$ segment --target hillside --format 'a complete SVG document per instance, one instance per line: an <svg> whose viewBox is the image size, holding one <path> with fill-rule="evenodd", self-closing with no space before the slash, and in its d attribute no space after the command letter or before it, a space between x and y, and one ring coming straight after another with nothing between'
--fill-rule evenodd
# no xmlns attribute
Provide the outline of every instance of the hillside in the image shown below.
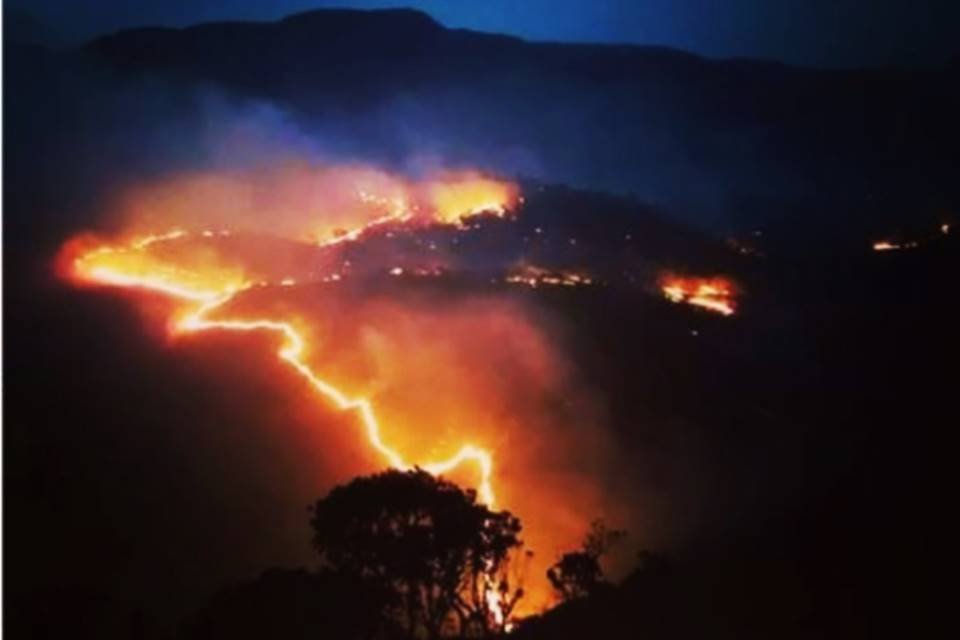
<svg viewBox="0 0 960 640"><path fill-rule="evenodd" d="M433 154L576 185L638 194L644 200L668 204L690 218L715 224L797 217L900 217L909 203L912 217L958 200L954 151L960 142L957 114L960 103L956 67L916 73L894 70L823 71L750 60L711 60L674 50L647 47L543 43L443 27L424 14L407 10L361 12L328 10L298 14L273 23L210 23L182 29L136 29L105 36L89 44L85 51L125 72L153 74L224 87L239 94L273 100L296 114L311 129L358 153L394 158L410 154Z"/></svg>

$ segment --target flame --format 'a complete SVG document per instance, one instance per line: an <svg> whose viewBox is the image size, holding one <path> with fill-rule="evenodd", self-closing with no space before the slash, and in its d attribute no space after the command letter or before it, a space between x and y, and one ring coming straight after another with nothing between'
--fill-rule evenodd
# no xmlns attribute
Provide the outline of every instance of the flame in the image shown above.
<svg viewBox="0 0 960 640"><path fill-rule="evenodd" d="M370 230L389 225L408 222L415 219L421 222L460 226L473 216L488 213L503 217L519 203L519 190L515 184L485 177L475 172L464 172L444 175L419 183L399 183L397 194L392 196L379 195L364 189L358 189L357 196L361 203L387 212L349 230L339 229L335 230L332 237L320 238L317 242L322 246L330 246L357 240Z"/></svg>
<svg viewBox="0 0 960 640"><path fill-rule="evenodd" d="M61 274L79 286L106 286L151 292L172 303L158 306L170 336L210 336L225 333L270 336L276 361L302 381L309 407L315 404L345 412L354 428L347 431L373 458L397 469L421 468L476 488L478 500L492 507L503 504L524 517L527 544L536 551L537 577L516 609L509 609L501 593L484 594L490 616L506 629L514 618L550 606L554 596L542 576L553 556L576 542L588 520L583 514L610 499L590 479L606 471L611 445L602 438L581 441L581 417L595 419L590 405L562 411L577 418L543 417L542 397L569 383L566 360L512 301L470 295L443 308L413 306L391 299L354 298L355 286L328 283L361 281L365 273L401 280L444 274L445 268L394 261L392 256L337 246L372 239L366 234L414 231L442 223L462 227L472 214L510 215L521 201L516 186L471 173L439 174L417 183L360 168L312 171L299 168L256 175L211 176L203 173L141 186L133 196L125 193L114 210L124 231L108 238L80 235L68 241L60 255ZM592 282L586 274L542 271L543 285L581 286ZM312 294L325 286L346 288L332 305ZM439 362L448 374L438 389L434 380ZM505 364L521 366L515 371L499 374ZM485 346L510 343L502 353ZM534 473L543 480L534 489L529 485ZM333 203L319 202L327 189ZM323 334L330 319L332 340ZM437 342L422 337L440 333Z"/></svg>
<svg viewBox="0 0 960 640"><path fill-rule="evenodd" d="M333 237L317 239L320 246L334 246L342 243L355 241L368 231L375 228L393 223L400 223L408 221L412 215L405 209L392 212L376 218L362 225L348 231L340 230L335 231ZM362 196L360 200L365 201Z"/></svg>
<svg viewBox="0 0 960 640"><path fill-rule="evenodd" d="M224 308L241 293L259 284L242 279L231 269L213 270L209 273L197 274L173 267L154 258L146 251L158 243L191 237L186 231L175 230L165 234L140 236L123 245L101 244L85 250L72 259L72 278L81 282L151 291L165 295L185 303L188 308L169 326L173 335L211 331L254 332L265 331L277 334L283 339L276 356L302 376L317 393L340 410L354 412L359 416L368 443L392 468L409 470L417 466L434 475L446 474L465 464L475 464L480 478L476 488L478 497L484 503L492 507L496 501L493 485L493 458L490 451L470 443L463 444L453 456L444 460L411 463L383 439L381 426L372 403L365 397L352 397L320 376L306 361L307 340L291 321L271 317L255 318L214 318L215 313ZM293 279L284 279L280 284L285 287L294 284Z"/></svg>
<svg viewBox="0 0 960 640"><path fill-rule="evenodd" d="M503 611L502 596L493 581L488 574L485 581L485 587L486 605L498 627L504 627L507 632L512 631L512 626L506 620L506 616Z"/></svg>
<svg viewBox="0 0 960 640"><path fill-rule="evenodd" d="M436 221L445 224L461 224L465 219L475 215L487 212L503 217L520 202L519 188L511 183L484 177L474 172L467 172L456 174L447 174L436 180L428 182L424 187L432 214Z"/></svg>
<svg viewBox="0 0 960 640"><path fill-rule="evenodd" d="M729 279L721 278L706 279L702 278L687 278L675 276L666 276L661 279L661 291L668 300L675 303L684 303L700 307L725 316L729 316L735 314L734 287Z"/></svg>
<svg viewBox="0 0 960 640"><path fill-rule="evenodd" d="M594 281L590 276L572 271L552 271L532 265L525 265L505 277L504 281L511 284L525 285L534 288L542 285L571 287L590 286Z"/></svg>
<svg viewBox="0 0 960 640"><path fill-rule="evenodd" d="M203 203L202 217L209 237L221 234L216 229L263 232L322 245L334 245L356 240L369 230L394 224L416 221L421 224L459 224L471 216L488 212L503 216L520 205L519 189L515 183L487 176L477 171L437 171L417 180L362 165L322 165L292 159L266 168L238 169L187 173L131 187L118 194L117 211L128 229L134 229L144 235L159 229L190 229L198 217L197 202Z"/></svg>
<svg viewBox="0 0 960 640"><path fill-rule="evenodd" d="M474 171L443 175L420 184L400 183L399 194L392 196L384 196L362 189L357 190L357 197L362 203L387 212L350 230L336 229L332 237L319 239L320 246L330 246L357 240L371 229L416 220L427 223L462 225L470 218L485 213L491 213L502 218L519 203L519 190L515 184L484 177Z"/></svg>
<svg viewBox="0 0 960 640"><path fill-rule="evenodd" d="M892 251L908 249L914 249L919 247L919 242L915 241L909 241L901 243L889 241L877 241L872 246L873 250L879 252Z"/></svg>

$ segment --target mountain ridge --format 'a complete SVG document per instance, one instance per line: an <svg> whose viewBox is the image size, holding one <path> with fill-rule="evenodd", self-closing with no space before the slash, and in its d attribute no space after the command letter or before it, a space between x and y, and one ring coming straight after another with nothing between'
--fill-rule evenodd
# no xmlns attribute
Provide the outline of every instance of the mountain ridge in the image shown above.
<svg viewBox="0 0 960 640"><path fill-rule="evenodd" d="M159 78L203 89L218 88L244 100L264 100L282 110L305 136L360 160L391 164L402 158L435 157L452 166L469 165L583 188L627 194L720 228L805 215L825 223L839 216L869 218L960 206L960 186L952 156L960 144L960 84L956 67L913 73L898 69L825 70L750 59L712 59L669 48L632 45L533 42L513 37L445 27L424 13L411 10L320 10L298 13L273 22L212 22L180 28L139 28L102 36L64 55L110 70L106 82L133 86L129 78Z"/></svg>

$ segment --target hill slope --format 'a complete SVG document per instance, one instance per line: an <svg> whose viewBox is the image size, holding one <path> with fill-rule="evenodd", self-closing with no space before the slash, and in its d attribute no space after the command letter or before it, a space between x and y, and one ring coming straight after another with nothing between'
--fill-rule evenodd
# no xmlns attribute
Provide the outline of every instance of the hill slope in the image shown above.
<svg viewBox="0 0 960 640"><path fill-rule="evenodd" d="M136 29L101 37L85 49L118 69L215 84L245 95L277 100L322 135L350 137L349 148L390 157L427 153L453 160L467 159L560 182L629 192L694 213L702 220L767 219L828 208L869 217L904 204L930 206L957 202L956 167L951 154L960 142L956 113L960 104L956 68L913 73L891 70L821 71L746 60L711 60L663 48L525 42L515 38L444 28L424 14L408 10L360 12L322 10L295 15L273 23L209 23L182 29Z"/></svg>

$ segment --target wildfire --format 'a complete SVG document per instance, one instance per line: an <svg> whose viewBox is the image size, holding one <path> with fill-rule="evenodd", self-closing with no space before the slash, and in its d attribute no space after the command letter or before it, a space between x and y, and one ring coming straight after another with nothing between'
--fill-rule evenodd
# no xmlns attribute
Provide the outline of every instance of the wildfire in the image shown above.
<svg viewBox="0 0 960 640"><path fill-rule="evenodd" d="M541 417L541 394L573 388L563 359L519 300L471 291L425 302L381 294L381 283L443 277L452 269L442 251L426 260L412 259L401 244L432 249L446 237L461 238L481 220L469 220L474 214L509 216L522 201L516 186L475 173L437 174L418 183L361 167L304 170L300 166L254 174L192 174L141 186L121 195L111 216L123 220L125 231L106 240L85 234L69 240L60 256L61 273L75 284L154 293L146 310L159 316L170 336L254 335L270 338L271 354L306 393L307 407L295 417L312 416L313 404L343 412L351 427L346 431L372 459L401 470L416 467L475 487L479 501L491 506L503 504L525 516L525 541L538 551L535 563L547 562L581 534L580 514L605 500L582 465L584 447L590 447L589 469L606 470L605 443L582 444L575 435L590 410L563 409L563 416ZM490 615L507 630L515 617L540 610L554 600L544 580L525 589L524 601L514 610L492 576L484 597ZM579 287L596 282L584 273L511 270L500 277L530 276L541 286ZM563 469L532 491L529 481L544 465ZM579 461L574 471L567 471L566 459ZM335 299L323 300L317 293L328 292ZM436 370L445 371L444 380L436 381ZM543 577L546 564L535 571Z"/></svg>
<svg viewBox="0 0 960 640"><path fill-rule="evenodd" d="M912 238L896 237L893 239L885 239L873 242L871 246L874 252L886 252L917 249L930 243L936 242L942 238L951 234L953 230L951 222L943 222L937 226L936 231L930 230L926 232L916 234Z"/></svg>
<svg viewBox="0 0 960 640"><path fill-rule="evenodd" d="M593 284L593 279L586 275L571 271L552 271L534 266L528 265L505 277L505 283L525 285L534 288L541 286L560 286L573 287L588 286Z"/></svg>
<svg viewBox="0 0 960 640"><path fill-rule="evenodd" d="M429 183L425 186L426 196L436 221L446 224L462 224L465 218L482 213L487 212L503 217L520 202L519 190L515 184L487 178L473 172L449 174Z"/></svg>
<svg viewBox="0 0 960 640"><path fill-rule="evenodd" d="M494 505L496 500L493 488L493 458L490 451L469 443L465 444L450 458L443 460L410 462L384 440L381 434L382 430L372 403L367 398L350 396L320 376L306 361L307 340L291 321L272 317L214 317L241 293L260 284L243 279L237 272L229 269L213 269L205 273L196 273L172 266L151 256L149 249L156 244L191 237L186 231L176 230L166 234L141 236L124 245L99 244L80 251L70 262L70 275L77 281L112 286L153 291L183 302L187 306L169 326L173 335L210 331L254 332L265 331L277 334L283 339L276 355L301 375L317 393L340 410L354 412L359 416L368 443L392 468L408 470L417 466L435 475L448 473L465 464L475 464L481 477L477 485L478 496L485 504ZM292 286L296 280L284 278L280 286Z"/></svg>
<svg viewBox="0 0 960 640"><path fill-rule="evenodd" d="M909 249L914 249L918 247L919 243L915 241L910 241L902 243L887 241L877 241L872 246L873 250L879 252L900 250Z"/></svg>
<svg viewBox="0 0 960 640"><path fill-rule="evenodd" d="M210 238L223 235L222 230L265 233L320 245L334 245L356 240L371 230L404 223L462 225L468 217L483 213L505 216L520 205L519 188L512 182L488 176L478 171L436 171L415 179L362 165L324 165L292 159L269 167L191 172L132 186L118 193L115 212L129 222L129 229L145 234L161 229L192 229ZM204 220L205 233L195 228L198 215ZM203 211L198 213L198 203L202 203Z"/></svg>
<svg viewBox="0 0 960 640"><path fill-rule="evenodd" d="M372 229L394 223L400 223L405 222L411 218L411 214L404 209L389 213L374 219L360 226L348 231L340 229L336 230L331 238L319 238L317 243L321 246L332 246L346 242L351 242L357 240L365 233ZM361 200L364 201L361 195Z"/></svg>
<svg viewBox="0 0 960 640"><path fill-rule="evenodd" d="M427 224L433 223L462 226L471 217L486 213L504 217L520 203L519 191L515 184L482 176L474 171L454 174L445 174L422 183L399 183L400 194L390 197L379 195L363 189L357 191L358 201L385 213L349 230L335 229L332 237L317 239L320 246L329 246L357 240L370 230L394 224L402 224L413 220Z"/></svg>
<svg viewBox="0 0 960 640"><path fill-rule="evenodd" d="M701 278L687 278L668 276L661 279L661 290L667 299L675 303L684 303L700 307L725 316L729 316L735 314L734 287L729 280L722 278L705 279Z"/></svg>

